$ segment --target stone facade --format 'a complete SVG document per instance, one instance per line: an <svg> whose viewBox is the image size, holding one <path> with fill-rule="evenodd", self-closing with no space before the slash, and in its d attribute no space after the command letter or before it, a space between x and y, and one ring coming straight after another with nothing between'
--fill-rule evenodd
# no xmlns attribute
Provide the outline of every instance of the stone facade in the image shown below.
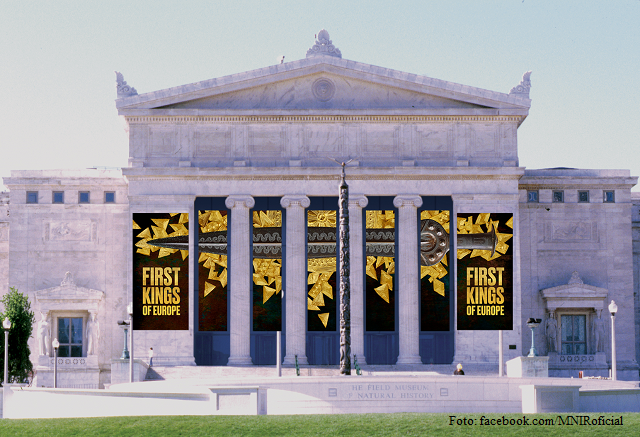
<svg viewBox="0 0 640 437"><path fill-rule="evenodd" d="M137 213L189 213L189 253L197 254L196 198L220 198L230 212L229 317L229 365L252 365L250 212L259 198L280 198L278 207L286 212L286 259L282 290L286 290L284 364L307 363L305 329L307 308L302 290L307 282L304 249L305 210L314 198L337 196L339 169L328 159L349 160L346 177L350 187L351 248L363 247L362 211L372 199L391 198L397 211L398 260L398 364L421 364L416 254L418 213L425 196L450 198L452 220L459 213L491 212L513 214L513 330L504 331L505 361L527 353L531 337L525 323L528 317L549 319L549 297L577 272L584 286L572 287L581 298L561 300L554 308L558 350L562 349L562 315L583 316L590 328L602 307L601 320L609 321L606 305L614 298L621 309L617 318L619 378L638 379L638 249L638 198L630 194L637 180L626 171L558 169L526 170L518 164L517 131L529 113L530 72L508 93L489 91L346 60L324 32L305 59L253 71L139 95L118 72L117 112L125 118L129 135L129 166L121 171L16 171L3 182L10 188L10 222L0 216L0 262L8 263L8 277L0 276L4 290L9 283L29 295L37 311L48 311L54 333L56 317L80 317L85 325L94 310L101 329L96 356L100 385L110 381L110 363L121 356L123 337L115 321L126 318L126 305L133 298L131 221ZM196 281L193 274L189 275L189 330L135 331L134 357L145 357L150 346L155 350L154 364L195 365ZM453 361L493 365L498 361L497 331L457 331L452 310ZM362 293L364 272L364 254L352 248L351 263L352 350L362 365L366 363ZM550 376L575 374L584 368L550 356ZM607 374L611 344L607 343L592 369L592 374ZM68 271L83 298L65 298L60 291ZM550 344L543 330L536 333L536 348L546 356ZM595 334L587 333L585 359L596 356ZM44 369L50 360L39 356L36 341L31 347L33 359ZM59 293L49 309L37 296ZM588 300L591 288L598 289L600 307ZM456 272L457 259L452 256L450 270ZM89 203L82 203L81 193L89 193ZM107 202L106 192L114 194L114 202Z"/></svg>

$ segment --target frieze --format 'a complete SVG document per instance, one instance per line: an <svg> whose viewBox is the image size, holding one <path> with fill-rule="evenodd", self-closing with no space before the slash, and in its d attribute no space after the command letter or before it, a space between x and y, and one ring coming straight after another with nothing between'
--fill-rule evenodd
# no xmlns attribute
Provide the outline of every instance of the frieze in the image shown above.
<svg viewBox="0 0 640 437"><path fill-rule="evenodd" d="M519 123L523 117L499 115L493 116L461 116L417 115L413 116L393 115L382 115L376 116L368 115L280 115L266 116L125 116L128 124L195 124L214 123L237 124L266 123L404 123L410 124L419 123L441 123L470 122Z"/></svg>
<svg viewBox="0 0 640 437"><path fill-rule="evenodd" d="M597 222L571 221L559 221L546 224L545 235L545 242L599 242Z"/></svg>
<svg viewBox="0 0 640 437"><path fill-rule="evenodd" d="M57 221L45 222L44 227L44 241L60 241L89 242L96 241L97 237L97 223L90 220L70 220L68 221Z"/></svg>
<svg viewBox="0 0 640 437"><path fill-rule="evenodd" d="M178 177L174 176L149 176L127 175L128 180L145 181L187 181L191 180L202 181L261 181L265 180L272 181L316 181L339 180L339 176L329 175L288 175L256 176L235 175L215 176L191 176L187 175ZM436 180L467 181L490 180L517 180L521 177L518 175L399 175L350 175L349 180L373 180L377 181L382 180ZM129 196L129 200L139 196ZM149 196L140 196L147 200Z"/></svg>

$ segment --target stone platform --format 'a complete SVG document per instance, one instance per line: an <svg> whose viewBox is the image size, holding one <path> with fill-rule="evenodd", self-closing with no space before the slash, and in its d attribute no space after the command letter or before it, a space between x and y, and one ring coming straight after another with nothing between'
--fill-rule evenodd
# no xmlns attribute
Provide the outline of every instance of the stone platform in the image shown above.
<svg viewBox="0 0 640 437"><path fill-rule="evenodd" d="M637 382L615 381L596 379L540 378L511 378L492 375L475 375L455 376L430 370L401 370L396 366L388 366L388 370L366 368L363 376L339 376L335 368L310 367L301 369L301 376L294 376L295 369L285 368L282 377L275 376L275 366L204 368L191 366L193 374L189 376L180 371L181 378L171 378L170 368L157 368L156 374L167 379L126 384L114 384L105 390L52 389L44 388L8 388L5 409L5 418L79 417L143 415L238 415L335 414L411 412L488 413L516 413L526 411L580 412L585 411L640 411L640 390Z"/></svg>

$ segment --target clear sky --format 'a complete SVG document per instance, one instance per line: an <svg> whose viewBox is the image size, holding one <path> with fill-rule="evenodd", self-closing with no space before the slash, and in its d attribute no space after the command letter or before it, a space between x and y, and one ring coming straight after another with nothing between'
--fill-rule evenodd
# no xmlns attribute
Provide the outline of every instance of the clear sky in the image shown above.
<svg viewBox="0 0 640 437"><path fill-rule="evenodd" d="M595 1L510 0L492 1L302 1L184 1L3 0L0 4L0 177L7 177L12 170L127 166L128 144L123 121L118 117L114 102L116 97L114 69L123 73L126 81L137 89L140 94L276 64L278 56L285 55L285 61L301 60L314 42L314 36L322 27L328 30L333 41L347 59L505 93L518 84L524 72L532 69L531 111L518 133L520 165L529 168L560 167L630 169L632 175L640 176L640 0Z"/></svg>

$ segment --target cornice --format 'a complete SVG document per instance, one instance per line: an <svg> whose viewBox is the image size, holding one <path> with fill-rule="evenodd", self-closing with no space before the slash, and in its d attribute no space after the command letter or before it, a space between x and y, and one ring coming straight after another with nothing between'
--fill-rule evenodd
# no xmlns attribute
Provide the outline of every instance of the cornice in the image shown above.
<svg viewBox="0 0 640 437"><path fill-rule="evenodd" d="M597 190L602 189L623 189L628 190L635 186L635 183L607 183L593 182L594 181L581 184L520 184L518 187L519 190L564 190L571 189L586 190L593 189Z"/></svg>
<svg viewBox="0 0 640 437"><path fill-rule="evenodd" d="M419 123L449 123L453 122L484 123L490 122L501 123L520 123L525 116L511 115L236 115L202 115L198 116L162 115L154 116L125 116L129 125L166 124L260 124L285 123L378 123L412 124Z"/></svg>

